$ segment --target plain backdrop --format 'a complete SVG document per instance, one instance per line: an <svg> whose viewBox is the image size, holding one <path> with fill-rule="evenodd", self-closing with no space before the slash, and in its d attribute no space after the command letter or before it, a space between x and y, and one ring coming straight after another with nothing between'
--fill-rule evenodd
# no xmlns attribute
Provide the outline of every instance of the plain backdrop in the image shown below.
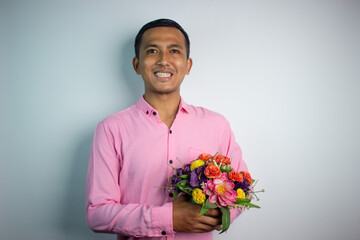
<svg viewBox="0 0 360 240"><path fill-rule="evenodd" d="M163 0L141 1L89 0L0 0L1 73L0 100L0 240L65 240L116 239L115 235L94 233L86 226L84 201L86 172L93 133L98 122L107 116L135 104L143 92L142 79L132 70L133 44L135 35L142 25L157 18L171 18L179 22L189 34L191 42L191 54L194 64L190 75L186 77L181 89L183 98L189 103L219 112L229 120L253 177L259 179L258 187L267 191L259 195L261 210L253 209L244 213L235 221L226 234L215 234L215 239L281 239L360 239L359 173L360 164L360 1L340 0L297 0L181 1Z"/></svg>

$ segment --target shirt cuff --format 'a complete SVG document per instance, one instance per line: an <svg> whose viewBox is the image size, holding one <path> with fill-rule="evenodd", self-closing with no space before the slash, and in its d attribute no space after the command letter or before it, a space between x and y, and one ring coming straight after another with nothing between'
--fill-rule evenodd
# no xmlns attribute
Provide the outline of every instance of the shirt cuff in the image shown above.
<svg viewBox="0 0 360 240"><path fill-rule="evenodd" d="M168 202L163 205L158 207L153 207L152 212L152 224L153 230L155 235L160 236L173 236L175 233L173 229L173 221L172 217L173 213L173 204L172 202Z"/></svg>

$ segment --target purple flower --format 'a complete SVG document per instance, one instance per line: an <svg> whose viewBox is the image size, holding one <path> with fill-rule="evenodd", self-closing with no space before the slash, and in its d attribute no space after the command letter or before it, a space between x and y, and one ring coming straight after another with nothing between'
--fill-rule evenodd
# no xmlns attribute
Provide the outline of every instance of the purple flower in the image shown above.
<svg viewBox="0 0 360 240"><path fill-rule="evenodd" d="M205 177L204 171L206 167L206 165L204 165L197 168L192 171L191 170L190 177L190 186L193 187L200 187L202 182L206 182L207 180L206 175Z"/></svg>
<svg viewBox="0 0 360 240"><path fill-rule="evenodd" d="M171 184L174 185L181 181L183 179L181 178L180 177L176 175L172 175L171 180Z"/></svg>
<svg viewBox="0 0 360 240"><path fill-rule="evenodd" d="M180 168L176 170L176 174L179 176L185 175L189 175L190 173L190 168L191 164L188 164L183 167L185 168Z"/></svg>
<svg viewBox="0 0 360 240"><path fill-rule="evenodd" d="M246 193L248 190L249 192L250 183L249 185L248 181L245 180L242 182L235 181L234 183L235 185L234 190L236 190L240 188L241 189Z"/></svg>
<svg viewBox="0 0 360 240"><path fill-rule="evenodd" d="M179 187L176 185L176 184L182 180L183 180L182 178L176 175L172 175L171 180L171 184L173 187L173 191L176 192L180 191Z"/></svg>

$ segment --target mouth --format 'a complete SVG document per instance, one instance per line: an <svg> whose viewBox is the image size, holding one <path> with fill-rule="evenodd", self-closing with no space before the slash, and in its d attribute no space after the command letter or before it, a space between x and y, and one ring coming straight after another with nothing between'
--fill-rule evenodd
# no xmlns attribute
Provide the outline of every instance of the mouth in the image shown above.
<svg viewBox="0 0 360 240"><path fill-rule="evenodd" d="M155 72L155 75L160 78L168 78L172 76L174 74L167 72Z"/></svg>

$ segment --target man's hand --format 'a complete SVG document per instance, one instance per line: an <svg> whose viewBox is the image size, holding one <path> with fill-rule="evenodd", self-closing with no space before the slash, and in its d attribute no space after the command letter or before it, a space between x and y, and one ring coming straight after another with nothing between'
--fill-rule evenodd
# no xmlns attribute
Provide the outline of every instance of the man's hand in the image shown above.
<svg viewBox="0 0 360 240"><path fill-rule="evenodd" d="M183 195L180 195L173 203L173 225L174 231L183 232L191 232L198 233L209 232L215 230L221 230L222 226L221 225L221 213L218 208L214 209L209 209L204 215L200 217L201 205L193 203Z"/></svg>

